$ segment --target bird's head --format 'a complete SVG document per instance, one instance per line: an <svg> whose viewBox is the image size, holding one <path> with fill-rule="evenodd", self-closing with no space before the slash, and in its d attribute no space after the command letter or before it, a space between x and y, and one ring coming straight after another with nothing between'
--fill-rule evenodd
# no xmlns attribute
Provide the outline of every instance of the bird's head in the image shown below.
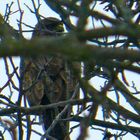
<svg viewBox="0 0 140 140"><path fill-rule="evenodd" d="M41 20L40 21L35 27L35 29L33 33L33 37L36 36L53 36L63 32L64 30L62 21L56 18L52 17L49 17Z"/></svg>

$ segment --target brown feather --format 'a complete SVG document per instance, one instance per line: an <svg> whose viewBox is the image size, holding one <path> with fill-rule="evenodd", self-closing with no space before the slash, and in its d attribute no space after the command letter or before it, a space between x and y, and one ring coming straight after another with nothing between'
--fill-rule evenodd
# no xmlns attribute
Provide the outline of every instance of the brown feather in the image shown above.
<svg viewBox="0 0 140 140"><path fill-rule="evenodd" d="M40 56L37 58L26 58L24 61L24 67L25 71L23 81L23 88L26 92L25 94L29 103L30 106L41 105L46 105L52 103L56 103L60 101L67 100L67 98L71 96L75 89L76 84L77 82L76 77L74 73L75 69L74 71L70 70L73 68L69 68L70 74L69 80L70 78L69 85L67 85L68 83L67 79L68 75L66 71L66 62L63 58L59 56L52 57L45 55L47 56ZM42 20L37 24L33 33L33 38L39 36L56 36L58 32L59 33L63 32L62 23L61 21L55 18L47 18ZM58 139L59 140L70 139L67 137L66 139L66 137L68 133L68 125L64 122L58 122L54 129L50 134L52 136ZM58 114L58 113L62 111L64 107L58 107L54 109L50 109L46 110L43 114L43 120L45 129L49 129L48 128ZM79 63L75 64L77 65L71 67L75 67L76 71L78 70L79 72L80 67ZM68 112L72 112L70 110L64 114L63 118L67 118ZM69 87L69 91L71 95L69 96L67 94L67 87ZM57 27L60 26L61 28Z"/></svg>

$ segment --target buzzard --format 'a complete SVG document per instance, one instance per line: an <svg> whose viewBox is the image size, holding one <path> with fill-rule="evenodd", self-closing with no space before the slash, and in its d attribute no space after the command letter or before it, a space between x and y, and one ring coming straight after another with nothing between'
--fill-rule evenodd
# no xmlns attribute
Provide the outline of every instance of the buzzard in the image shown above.
<svg viewBox="0 0 140 140"><path fill-rule="evenodd" d="M51 56L48 54L45 55L36 57L23 58L24 73L22 86L25 92L25 95L27 99L30 106L45 105L52 104L50 103L55 103L69 99L74 91L76 86L77 80L74 70L71 68L75 65L72 65L61 56L58 54L55 56ZM49 17L39 21L39 22L35 27L32 37L34 39L38 37L57 37L58 35L62 35L64 30L62 21L56 18L50 17ZM68 129L69 129L68 125L69 124L64 121L59 121L55 126L53 130L51 131L49 135L59 140L68 140L69 138L68 133ZM42 116L44 127L47 130L52 123L55 118L64 108L65 107L56 107L54 108L48 109L44 112L43 112ZM71 109L70 109L63 115L62 119L67 117ZM79 64L76 66L79 67ZM59 48L59 43L58 46Z"/></svg>

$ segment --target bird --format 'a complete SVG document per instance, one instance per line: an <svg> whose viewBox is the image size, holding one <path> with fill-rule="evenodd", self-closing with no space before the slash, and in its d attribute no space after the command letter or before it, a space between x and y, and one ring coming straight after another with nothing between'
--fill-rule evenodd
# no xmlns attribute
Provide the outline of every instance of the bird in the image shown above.
<svg viewBox="0 0 140 140"><path fill-rule="evenodd" d="M23 63L23 77L22 84L23 90L27 92L25 92L25 96L28 100L29 106L46 105L53 103L57 103L57 102L66 100L70 98L75 90L75 86L78 82L77 77L74 70L72 69L73 65L77 71L80 68L79 63L75 64L74 65L64 59L60 54L56 54L56 56L52 56L48 54L44 55L41 55L37 57L33 57L23 58L22 65ZM43 19L42 19L37 23L35 27L32 35L32 39L34 39L38 37L54 37L54 38L58 36L63 35L64 30L63 23L62 21L56 18L52 17L48 17ZM65 121L59 121L55 126L53 130L48 134L58 140L68 140L70 139L68 133L69 128L69 124ZM42 118L45 130L47 130L52 123L55 118L64 108L63 106L59 107L47 109L42 113ZM63 118L67 118L68 114L70 114L71 110L70 108L62 117L63 120ZM69 88L69 94L68 91L68 86ZM67 79L69 79L69 83L68 81ZM59 43L58 46L59 48ZM68 73L69 70L69 75Z"/></svg>

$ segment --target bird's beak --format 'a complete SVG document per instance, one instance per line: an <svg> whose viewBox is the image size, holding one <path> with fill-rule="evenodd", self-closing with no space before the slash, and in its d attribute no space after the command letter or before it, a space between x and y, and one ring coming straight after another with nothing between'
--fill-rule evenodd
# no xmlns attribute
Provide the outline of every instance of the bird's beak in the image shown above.
<svg viewBox="0 0 140 140"><path fill-rule="evenodd" d="M63 32L64 31L63 24L59 24L56 28L56 32Z"/></svg>

